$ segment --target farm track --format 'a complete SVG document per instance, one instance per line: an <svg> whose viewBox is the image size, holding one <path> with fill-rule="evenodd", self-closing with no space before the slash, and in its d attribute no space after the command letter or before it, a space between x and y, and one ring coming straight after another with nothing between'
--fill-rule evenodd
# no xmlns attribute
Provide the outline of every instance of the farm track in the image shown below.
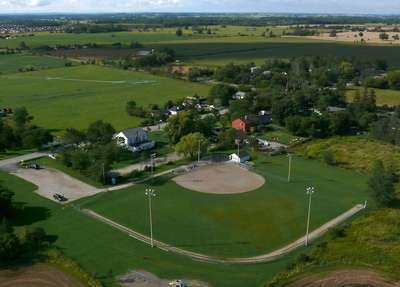
<svg viewBox="0 0 400 287"><path fill-rule="evenodd" d="M305 236L281 248L269 253L253 257L233 258L210 256L190 251L175 247L157 240L153 240L154 246L162 250L175 253L184 256L192 258L194 260L212 263L235 264L252 264L270 262L275 260L305 245L306 238ZM346 221L366 208L366 205L359 204L318 228L309 234L309 241L312 241L324 235L332 228ZM118 230L125 233L131 237L151 246L151 238L120 224L89 209L82 209L81 211L90 217L107 224Z"/></svg>

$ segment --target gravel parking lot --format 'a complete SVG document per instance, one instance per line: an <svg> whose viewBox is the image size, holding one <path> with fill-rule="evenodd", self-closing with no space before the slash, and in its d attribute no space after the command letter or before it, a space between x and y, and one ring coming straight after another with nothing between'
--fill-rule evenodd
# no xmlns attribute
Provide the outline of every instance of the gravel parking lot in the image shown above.
<svg viewBox="0 0 400 287"><path fill-rule="evenodd" d="M38 170L32 169L25 169L19 168L11 173L38 186L38 188L35 192L42 196L52 200L57 201L52 197L56 193L63 195L69 199L65 203L85 197L93 195L103 191L78 180L77 180L72 177L54 169L47 168Z"/></svg>

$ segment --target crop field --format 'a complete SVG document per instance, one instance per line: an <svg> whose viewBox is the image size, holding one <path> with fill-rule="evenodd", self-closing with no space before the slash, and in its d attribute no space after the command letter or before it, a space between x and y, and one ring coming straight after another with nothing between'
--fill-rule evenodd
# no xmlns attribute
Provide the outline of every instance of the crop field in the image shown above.
<svg viewBox="0 0 400 287"><path fill-rule="evenodd" d="M374 89L376 94L376 102L378 106L385 106L383 105L392 106L396 106L400 105L400 91L396 90L384 89ZM352 89L347 91L346 96L348 101L352 102L354 98L356 93L356 89ZM360 94L362 94L362 89L360 89Z"/></svg>
<svg viewBox="0 0 400 287"><path fill-rule="evenodd" d="M17 72L21 68L26 68L31 67L35 69L43 69L63 67L65 63L65 61L61 59L53 57L44 56L40 56L21 54L16 54L12 55L0 55L0 74L13 73Z"/></svg>
<svg viewBox="0 0 400 287"><path fill-rule="evenodd" d="M24 207L19 217L14 218L14 224L18 227L29 226L33 227L38 226L43 227L55 240L54 245L59 248L69 257L77 261L88 272L92 273L107 286L117 287L114 277L132 270L146 270L155 274L162 278L172 279L183 278L192 278L208 282L215 286L227 287L252 286L259 286L270 279L277 273L285 269L291 256L267 264L247 265L246 266L210 264L198 262L177 255L165 253L147 246L104 224L91 219L72 206L62 207L58 204L43 198L33 192L35 186L14 176L0 172L0 181L7 187L14 192L16 202Z"/></svg>
<svg viewBox="0 0 400 287"><path fill-rule="evenodd" d="M0 105L15 107L26 106L30 113L35 117L34 122L45 127L57 130L73 127L82 129L87 127L90 123L100 119L112 123L116 129L120 129L138 126L141 119L128 116L125 110L126 103L132 99L139 105L147 108L149 104L163 104L169 100L175 100L196 94L204 96L208 95L209 86L185 82L138 72L131 72L97 66L88 65L69 68L46 70L34 72L4 75L0 76Z"/></svg>
<svg viewBox="0 0 400 287"><path fill-rule="evenodd" d="M152 48L168 47L175 50L179 59L189 64L209 66L216 66L226 64L232 62L239 63L248 62L263 63L265 59L274 57L283 58L287 58L308 56L354 57L362 60L385 59L391 67L400 68L400 59L398 55L400 52L400 47L388 46L356 45L350 44L328 43L304 39L294 38L275 38L270 40L258 38L252 42L246 37L239 38L235 37L228 38L206 39L179 42L149 44Z"/></svg>
<svg viewBox="0 0 400 287"><path fill-rule="evenodd" d="M10 39L0 39L0 47L17 48L21 42L25 42L28 46L32 48L46 45L50 46L59 45L66 45L95 43L100 45L103 44L109 45L114 43L129 44L136 41L141 43L167 41L177 41L199 37L199 36L188 34L181 37L176 36L175 30L169 29L165 29L154 32L150 31L142 32L134 31L136 32L124 32L102 33L82 33L78 34L74 33L49 33L45 32L26 35L24 34L16 36Z"/></svg>
<svg viewBox="0 0 400 287"><path fill-rule="evenodd" d="M304 235L308 202L305 192L306 186L314 186L316 190L313 200L312 229L316 228L358 204L370 198L366 193L366 178L355 173L327 166L317 161L306 160L300 157L294 158L292 183L287 183L287 160L286 156L270 157L259 155L255 163L257 173L265 178L266 184L254 191L238 194L208 194L185 189L166 177L155 181L153 187L157 194L153 201L154 236L159 240L175 246L209 255L236 257L260 255L284 246ZM143 193L147 186L143 184L125 190L99 195L84 201L82 206L90 209L119 223L145 234L149 234L147 199Z"/></svg>

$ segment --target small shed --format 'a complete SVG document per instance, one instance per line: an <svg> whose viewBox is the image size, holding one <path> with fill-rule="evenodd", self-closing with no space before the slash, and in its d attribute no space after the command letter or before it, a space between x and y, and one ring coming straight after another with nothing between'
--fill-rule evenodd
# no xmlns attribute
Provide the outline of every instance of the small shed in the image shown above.
<svg viewBox="0 0 400 287"><path fill-rule="evenodd" d="M229 156L229 160L230 162L239 163L244 163L250 160L250 155L246 153L244 153L239 155L236 153L234 153Z"/></svg>

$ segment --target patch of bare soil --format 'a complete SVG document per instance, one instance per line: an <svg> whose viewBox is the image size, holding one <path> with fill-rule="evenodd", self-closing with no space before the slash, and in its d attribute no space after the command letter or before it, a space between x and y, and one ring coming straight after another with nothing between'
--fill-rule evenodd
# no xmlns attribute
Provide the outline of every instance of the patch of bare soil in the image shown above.
<svg viewBox="0 0 400 287"><path fill-rule="evenodd" d="M192 171L176 177L173 180L179 185L185 188L199 192L215 194L234 194L243 193L255 190L264 185L265 180L262 176L248 170L233 163L229 163L225 164L218 164L203 166Z"/></svg>
<svg viewBox="0 0 400 287"><path fill-rule="evenodd" d="M36 265L31 267L25 267L16 269L8 270L4 270L0 271L0 287L85 287L85 285L80 282L76 279L52 267L44 265Z"/></svg>
<svg viewBox="0 0 400 287"><path fill-rule="evenodd" d="M171 283L176 280L168 280L159 278L150 272L137 270L139 271L132 271L126 274L117 277L117 281L121 286L126 287L168 287L172 286L174 287L178 286ZM210 285L204 282L199 281L195 280L188 280L185 279L181 280L185 285L183 286L190 287L210 287Z"/></svg>
<svg viewBox="0 0 400 287"><path fill-rule="evenodd" d="M324 276L319 275L315 275L307 277L296 282L295 282L285 286L289 287L400 287L400 282L394 282L389 280L385 278L381 275L375 272L366 270L342 270L340 271L335 271Z"/></svg>

